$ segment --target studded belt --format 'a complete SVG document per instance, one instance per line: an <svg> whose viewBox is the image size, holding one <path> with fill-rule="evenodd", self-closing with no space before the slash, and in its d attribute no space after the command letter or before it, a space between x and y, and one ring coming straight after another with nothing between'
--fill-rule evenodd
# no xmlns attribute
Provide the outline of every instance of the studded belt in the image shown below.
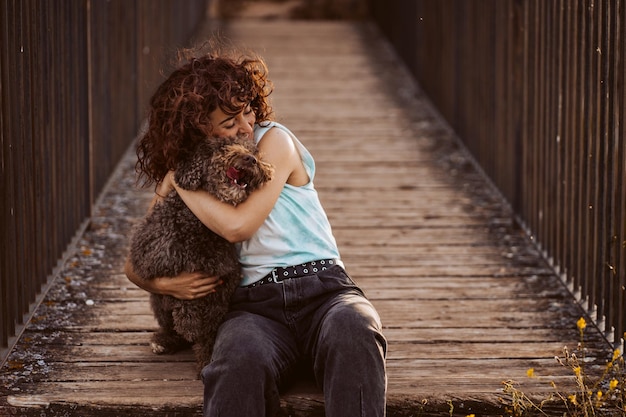
<svg viewBox="0 0 626 417"><path fill-rule="evenodd" d="M275 283L279 283L285 280L314 274L331 267L339 262L335 259L323 259L301 264L283 267L275 267L270 273L254 283L245 286L245 288L250 288L266 284Z"/></svg>

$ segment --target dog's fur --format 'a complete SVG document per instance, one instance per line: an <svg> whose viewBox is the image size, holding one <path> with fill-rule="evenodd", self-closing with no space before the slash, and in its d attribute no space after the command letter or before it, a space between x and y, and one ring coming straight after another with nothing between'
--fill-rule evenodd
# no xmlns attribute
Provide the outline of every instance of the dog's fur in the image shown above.
<svg viewBox="0 0 626 417"><path fill-rule="evenodd" d="M130 242L130 257L135 273L142 279L149 280L158 277L175 277L182 272L202 271L208 276L220 276L223 282L216 291L201 299L184 301L168 296L151 294L151 306L160 327L153 336L151 345L154 353L171 353L193 345L199 371L210 361L217 330L227 312L230 299L241 279L241 271L234 245L205 227L187 207L176 192L172 191L151 210L135 229ZM192 157L180 164L175 173L175 181L181 188L189 190L205 190L222 201L235 205L245 200L250 193L272 178L273 167L260 159L259 151L253 141L242 139L210 138L198 145Z"/></svg>

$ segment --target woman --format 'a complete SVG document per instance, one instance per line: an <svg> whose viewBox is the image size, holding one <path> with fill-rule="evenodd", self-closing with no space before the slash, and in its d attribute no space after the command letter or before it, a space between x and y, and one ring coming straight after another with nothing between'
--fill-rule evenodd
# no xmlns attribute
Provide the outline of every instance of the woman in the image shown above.
<svg viewBox="0 0 626 417"><path fill-rule="evenodd" d="M243 281L233 297L230 311L219 330L211 363L202 370L205 416L274 416L279 410L279 391L305 365L311 370L324 394L326 417L365 416L384 416L386 387L385 358L386 344L377 312L346 273L326 216L313 185L314 161L307 150L287 128L272 121L268 97L272 88L262 58L214 54L185 56L185 62L168 77L152 96L148 130L139 142L137 171L146 184L158 184L153 204L174 188L192 211L206 226L237 246L243 270ZM181 190L173 180L173 172L198 141L217 137L246 137L257 142L265 160L275 166L274 178L236 207L221 203L205 192ZM199 272L147 281L140 280L127 260L126 273L131 281L145 290L184 299L194 299L219 290L220 277L208 277Z"/></svg>

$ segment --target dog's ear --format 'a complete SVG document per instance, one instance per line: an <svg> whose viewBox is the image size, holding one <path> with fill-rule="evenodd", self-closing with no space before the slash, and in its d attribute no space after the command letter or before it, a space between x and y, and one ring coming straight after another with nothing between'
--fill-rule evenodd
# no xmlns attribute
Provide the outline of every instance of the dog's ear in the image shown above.
<svg viewBox="0 0 626 417"><path fill-rule="evenodd" d="M201 143L197 147L195 151L191 157L187 158L180 163L175 173L175 182L182 188L188 190L197 190L203 187L206 180L206 172L208 171L210 162L210 150L206 149L209 146L205 143Z"/></svg>

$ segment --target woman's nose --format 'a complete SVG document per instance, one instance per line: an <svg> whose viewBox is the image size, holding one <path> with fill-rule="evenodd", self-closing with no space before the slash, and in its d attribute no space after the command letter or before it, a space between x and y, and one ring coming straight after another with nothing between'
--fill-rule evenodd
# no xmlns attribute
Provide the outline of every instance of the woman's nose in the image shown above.
<svg viewBox="0 0 626 417"><path fill-rule="evenodd" d="M244 134L248 135L252 133L253 131L253 121L252 123L242 114L241 113L238 117L239 121L238 119L239 134Z"/></svg>

